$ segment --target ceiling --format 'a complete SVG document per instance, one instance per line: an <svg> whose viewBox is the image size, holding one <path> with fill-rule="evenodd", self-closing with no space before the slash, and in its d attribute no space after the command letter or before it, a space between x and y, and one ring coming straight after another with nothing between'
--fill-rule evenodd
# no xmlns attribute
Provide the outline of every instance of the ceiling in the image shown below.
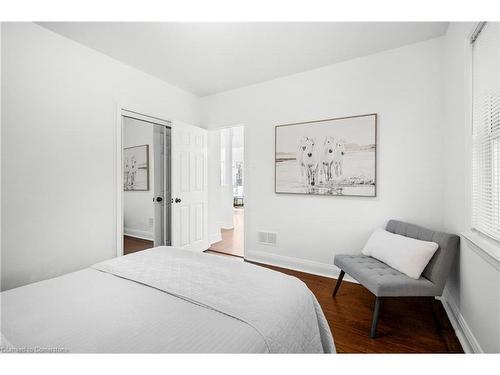
<svg viewBox="0 0 500 375"><path fill-rule="evenodd" d="M44 22L40 25L92 48L174 85L200 96L208 95L320 67L342 61L425 40L443 35L448 27L446 22L357 22L297 23L173 23L111 22Z"/></svg>

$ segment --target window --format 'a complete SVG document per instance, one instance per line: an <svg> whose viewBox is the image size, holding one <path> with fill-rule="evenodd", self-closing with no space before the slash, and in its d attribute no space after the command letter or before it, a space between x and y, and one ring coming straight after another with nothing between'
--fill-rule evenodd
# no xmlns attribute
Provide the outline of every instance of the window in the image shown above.
<svg viewBox="0 0 500 375"><path fill-rule="evenodd" d="M493 22L479 24L471 40L473 59L472 63L473 79L473 113L472 136L472 224L473 228L495 239L500 241L500 30L499 23Z"/></svg>

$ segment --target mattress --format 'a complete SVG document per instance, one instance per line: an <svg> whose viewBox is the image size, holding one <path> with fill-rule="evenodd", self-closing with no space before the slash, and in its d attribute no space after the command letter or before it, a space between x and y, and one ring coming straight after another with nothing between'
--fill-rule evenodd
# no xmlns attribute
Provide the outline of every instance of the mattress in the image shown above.
<svg viewBox="0 0 500 375"><path fill-rule="evenodd" d="M161 288L156 285L149 285L143 280L133 280L128 276L104 270L102 265L7 291L1 293L1 331L4 344L16 351L91 353L262 353L273 352L268 335L242 313L225 311L227 307L211 304L210 299L199 302L192 294L192 286L173 293L168 287ZM241 274L241 266L249 266L247 274L262 278L261 271L255 271L263 268L212 255L196 254L194 259L202 265L206 262L212 278L218 278L209 263L214 261L228 270L234 269ZM204 287L204 293L213 294L216 301L229 292L227 286L220 282ZM316 343L315 349L320 344L323 352L334 352L330 331L323 326L318 328L321 332L321 340L328 343ZM255 306L253 313L259 320L268 321L265 309L259 314L259 302L249 301L249 306ZM150 266L144 259L149 250L143 254L137 253L121 258L139 261ZM188 260L182 259L184 266L192 270L190 254ZM292 318L294 326L304 317ZM187 275L185 269L181 274L190 279L200 279ZM321 310L315 319L324 319ZM273 340L279 341L282 333L278 333ZM158 255L158 250L152 249L152 255ZM168 267L158 269L164 274ZM171 270L180 268L173 263ZM171 256L171 251L164 251L166 255ZM280 277L291 277L279 273ZM256 281L255 286L263 285ZM180 287L184 285L181 278Z"/></svg>

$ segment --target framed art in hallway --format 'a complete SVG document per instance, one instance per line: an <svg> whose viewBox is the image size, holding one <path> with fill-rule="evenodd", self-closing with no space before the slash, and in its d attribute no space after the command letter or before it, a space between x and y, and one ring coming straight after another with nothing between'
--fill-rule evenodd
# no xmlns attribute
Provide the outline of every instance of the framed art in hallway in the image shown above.
<svg viewBox="0 0 500 375"><path fill-rule="evenodd" d="M362 115L280 125L275 127L275 193L282 193L336 196L357 196L376 197L376 164L377 114Z"/></svg>
<svg viewBox="0 0 500 375"><path fill-rule="evenodd" d="M149 145L140 145L138 146L128 147L123 149L123 187L124 191L149 191Z"/></svg>

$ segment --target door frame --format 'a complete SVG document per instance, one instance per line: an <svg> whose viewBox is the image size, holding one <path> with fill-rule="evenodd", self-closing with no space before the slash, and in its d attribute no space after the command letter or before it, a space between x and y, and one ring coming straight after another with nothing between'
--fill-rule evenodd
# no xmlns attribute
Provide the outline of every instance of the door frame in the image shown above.
<svg viewBox="0 0 500 375"><path fill-rule="evenodd" d="M171 130L174 126L172 120L168 120L157 116L143 114L150 111L142 111L119 105L117 105L116 112L116 139L115 162L115 186L116 238L116 257L123 256L123 238L124 234L123 215L123 196L124 198L123 189L123 129L122 118L124 114L135 119L169 127Z"/></svg>

